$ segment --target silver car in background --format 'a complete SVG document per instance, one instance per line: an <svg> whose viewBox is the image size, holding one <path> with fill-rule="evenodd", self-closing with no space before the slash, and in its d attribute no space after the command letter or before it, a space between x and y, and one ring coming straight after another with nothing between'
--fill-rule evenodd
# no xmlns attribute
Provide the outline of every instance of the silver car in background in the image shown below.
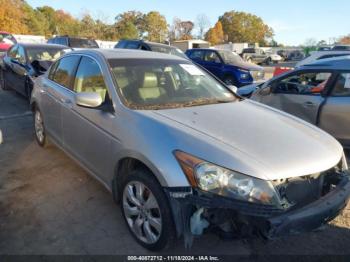
<svg viewBox="0 0 350 262"><path fill-rule="evenodd" d="M321 128L333 136L341 142L344 147L350 148L350 56L345 57L326 59L307 65L301 67L295 70L274 78L259 86L257 90L251 95L251 99L276 108L296 116ZM244 87L239 92L243 95L252 87Z"/></svg>
<svg viewBox="0 0 350 262"><path fill-rule="evenodd" d="M329 135L317 128L303 121L258 103L240 98L222 83L186 59L160 53L124 50L81 50L65 55L52 65L46 74L38 78L31 100L36 138L40 146L48 145L48 139L62 149L111 191L116 202L120 204L127 225L134 238L143 246L152 250L159 250L172 243L174 238L183 237L186 245L191 245L194 235L200 235L209 230L248 237L251 233L271 238L315 229L338 215L349 199L350 189L348 169L341 145Z"/></svg>

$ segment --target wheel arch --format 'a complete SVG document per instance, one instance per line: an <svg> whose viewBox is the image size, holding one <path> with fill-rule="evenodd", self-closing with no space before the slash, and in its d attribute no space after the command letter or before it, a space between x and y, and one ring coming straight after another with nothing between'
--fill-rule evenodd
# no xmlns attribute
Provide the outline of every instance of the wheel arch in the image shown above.
<svg viewBox="0 0 350 262"><path fill-rule="evenodd" d="M120 158L115 165L113 178L111 182L112 186L111 185L114 200L118 203L120 200L121 187L125 179L131 171L138 169L145 169L149 171L154 177L162 187L168 187L167 183L165 179L161 174L159 170L154 166L150 160L137 154L129 154Z"/></svg>

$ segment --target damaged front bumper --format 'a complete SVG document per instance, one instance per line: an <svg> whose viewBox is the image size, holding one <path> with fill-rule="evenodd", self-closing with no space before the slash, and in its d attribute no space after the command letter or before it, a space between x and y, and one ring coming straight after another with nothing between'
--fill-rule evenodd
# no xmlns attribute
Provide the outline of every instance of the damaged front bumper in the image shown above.
<svg viewBox="0 0 350 262"><path fill-rule="evenodd" d="M169 198L172 209L178 237L183 236L185 240L185 245L188 246L192 245L193 236L190 224L191 218L196 211L200 209L204 210L202 217L209 222L210 227L219 229L221 224L233 223L231 229L235 230L235 234L244 237L248 237L252 235L259 235L269 239L314 230L336 217L346 205L350 196L350 183L349 176L343 176L335 188L317 200L298 208L281 209L274 206L247 202L223 197L218 195L191 188L167 188L166 191Z"/></svg>

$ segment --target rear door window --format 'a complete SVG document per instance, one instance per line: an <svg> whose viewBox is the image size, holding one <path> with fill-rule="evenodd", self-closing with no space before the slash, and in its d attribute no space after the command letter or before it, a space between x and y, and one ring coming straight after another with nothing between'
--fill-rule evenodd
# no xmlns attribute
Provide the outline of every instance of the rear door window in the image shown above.
<svg viewBox="0 0 350 262"><path fill-rule="evenodd" d="M217 63L221 63L221 61L218 55L215 51L206 51L204 58L204 61L208 62Z"/></svg>
<svg viewBox="0 0 350 262"><path fill-rule="evenodd" d="M55 71L54 72L52 76L52 80L57 83L71 90L73 90L73 85L77 66L80 60L80 56L74 55L70 56L68 56L63 58L59 60Z"/></svg>

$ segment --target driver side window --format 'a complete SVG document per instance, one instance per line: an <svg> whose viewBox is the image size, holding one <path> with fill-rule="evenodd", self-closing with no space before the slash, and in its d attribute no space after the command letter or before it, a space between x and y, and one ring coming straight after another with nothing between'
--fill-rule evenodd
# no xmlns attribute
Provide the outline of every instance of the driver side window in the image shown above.
<svg viewBox="0 0 350 262"><path fill-rule="evenodd" d="M328 72L304 72L289 76L275 83L274 88L275 93L279 93L296 94L318 95L322 93L326 86L332 74Z"/></svg>
<svg viewBox="0 0 350 262"><path fill-rule="evenodd" d="M204 60L204 61L209 62L217 63L221 63L221 61L219 57L216 52L212 51L208 51L205 53Z"/></svg>
<svg viewBox="0 0 350 262"><path fill-rule="evenodd" d="M105 101L107 92L107 88L101 71L96 61L92 59L87 57L83 57L79 65L76 75L74 86L74 91L78 93L83 92L91 92L98 93L101 97L103 102Z"/></svg>

